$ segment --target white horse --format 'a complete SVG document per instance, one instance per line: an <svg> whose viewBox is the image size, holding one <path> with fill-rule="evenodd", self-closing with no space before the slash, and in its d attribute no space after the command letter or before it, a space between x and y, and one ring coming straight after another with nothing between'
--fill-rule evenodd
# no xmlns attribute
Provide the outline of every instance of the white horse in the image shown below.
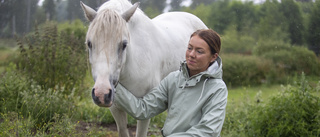
<svg viewBox="0 0 320 137"><path fill-rule="evenodd" d="M147 93L152 88L158 85L163 78L170 72L178 69L181 61L185 59L185 54L190 36L195 30L208 28L199 18L191 14L183 12L171 12L162 14L151 20L138 8L139 3L132 4L127 0L110 0L105 3L96 11L81 2L81 5L86 17L90 22L86 37L86 42L89 52L89 60L91 65L93 78L95 82L92 91L92 97L95 104L102 107L109 107L116 122L118 131L120 137L125 137L129 136L127 126L127 113L116 106L118 105L112 105L114 96L114 88L118 81L136 96L141 97ZM150 120L137 120L137 137L143 137L147 136L147 131Z"/></svg>

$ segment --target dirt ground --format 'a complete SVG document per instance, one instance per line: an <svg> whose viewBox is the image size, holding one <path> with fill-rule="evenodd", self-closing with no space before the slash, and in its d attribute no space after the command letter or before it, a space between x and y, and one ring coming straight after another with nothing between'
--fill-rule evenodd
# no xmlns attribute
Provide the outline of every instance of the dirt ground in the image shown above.
<svg viewBox="0 0 320 137"><path fill-rule="evenodd" d="M103 129L103 133L105 131L109 132L107 133L107 136L112 137L117 137L118 135L117 131L117 127L115 123L108 124L104 123L91 123L80 121L76 128L77 130L78 131L84 133L84 134L89 133L89 129L92 128ZM130 137L135 137L136 133L136 126L128 126L129 133ZM148 135L149 136L154 135L161 136L160 133L160 129L156 129L150 130L149 128Z"/></svg>

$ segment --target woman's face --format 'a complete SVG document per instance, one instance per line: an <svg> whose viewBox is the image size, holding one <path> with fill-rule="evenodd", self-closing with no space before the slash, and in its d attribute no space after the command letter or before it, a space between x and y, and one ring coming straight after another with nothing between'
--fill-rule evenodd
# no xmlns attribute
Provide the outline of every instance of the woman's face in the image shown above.
<svg viewBox="0 0 320 137"><path fill-rule="evenodd" d="M191 37L189 43L188 48L186 52L186 57L187 65L189 69L189 75L192 76L199 73L204 71L208 68L210 63L214 61L218 56L218 54L217 53L213 54L211 54L210 48L208 44L202 39L199 36L195 35L196 36Z"/></svg>

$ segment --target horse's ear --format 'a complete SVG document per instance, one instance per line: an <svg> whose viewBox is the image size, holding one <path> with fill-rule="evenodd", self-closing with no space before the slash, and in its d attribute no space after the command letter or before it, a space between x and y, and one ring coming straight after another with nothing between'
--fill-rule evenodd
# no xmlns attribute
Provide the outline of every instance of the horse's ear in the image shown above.
<svg viewBox="0 0 320 137"><path fill-rule="evenodd" d="M140 3L141 2L136 2L133 6L122 14L123 19L124 19L128 22L138 7L139 7Z"/></svg>
<svg viewBox="0 0 320 137"><path fill-rule="evenodd" d="M89 19L90 23L95 17L97 13L96 12L95 10L86 5L81 1L80 0L80 4L82 8L82 10L83 10L85 15L88 21Z"/></svg>

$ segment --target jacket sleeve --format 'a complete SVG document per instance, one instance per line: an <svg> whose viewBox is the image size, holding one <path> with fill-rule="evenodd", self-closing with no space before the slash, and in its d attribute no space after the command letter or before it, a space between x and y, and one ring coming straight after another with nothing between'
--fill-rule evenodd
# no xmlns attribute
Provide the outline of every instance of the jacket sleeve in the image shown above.
<svg viewBox="0 0 320 137"><path fill-rule="evenodd" d="M129 114L133 117L140 120L145 119L147 119L155 116L159 114L167 109L167 90L166 86L167 80L166 79L162 80L158 87L153 88L150 92L141 98L136 98L133 94L120 84L116 87L115 102L116 105L122 108Z"/></svg>
<svg viewBox="0 0 320 137"><path fill-rule="evenodd" d="M215 137L219 137L224 122L226 110L228 92L226 86L223 86L218 89L214 88L211 90L217 90L214 94L213 93L207 102L206 102L202 108L202 112L203 114L201 119L198 124L197 124L193 126L185 132L181 132L172 134L166 137Z"/></svg>

